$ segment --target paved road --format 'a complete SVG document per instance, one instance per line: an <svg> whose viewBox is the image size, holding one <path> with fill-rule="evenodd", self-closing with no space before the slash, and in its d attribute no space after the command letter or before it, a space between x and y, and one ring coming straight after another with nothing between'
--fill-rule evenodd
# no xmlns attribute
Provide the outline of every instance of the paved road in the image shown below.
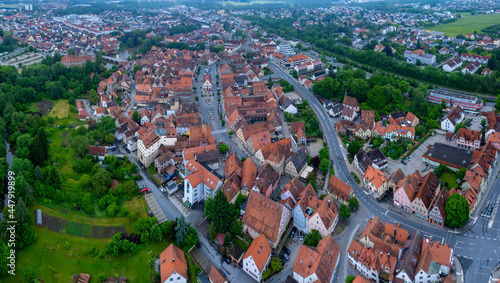
<svg viewBox="0 0 500 283"><path fill-rule="evenodd" d="M374 215L379 216L382 222L401 223L403 228L412 231L416 229L420 230L425 237L431 237L444 243L448 243L454 248L454 252L461 261L465 274L465 282L485 282L489 279L490 272L498 263L500 256L500 220L493 221L493 227L489 230L484 228L489 219L483 220L483 223L479 222L468 232L463 235L461 235L454 231L434 225L424 221L415 221L409 218L404 214L395 213L384 208L354 181L346 165L347 154L345 149L340 147L336 133L334 130L332 120L323 108L321 104L313 94L302 86L285 71L281 70L277 65L270 61L268 65L275 70L277 76L284 78L290 83L294 85L295 89L309 104L318 117L324 137L327 142L334 165L337 177L355 188L356 194L360 202L368 208ZM496 199L500 191L500 184L498 181L494 186L492 200Z"/></svg>

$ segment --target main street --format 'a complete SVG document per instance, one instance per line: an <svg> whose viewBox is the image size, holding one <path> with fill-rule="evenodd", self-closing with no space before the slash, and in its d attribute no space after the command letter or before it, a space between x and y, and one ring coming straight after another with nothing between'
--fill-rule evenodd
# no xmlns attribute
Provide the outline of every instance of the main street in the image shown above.
<svg viewBox="0 0 500 283"><path fill-rule="evenodd" d="M447 243L454 248L454 253L460 260L465 273L465 282L486 282L490 276L490 272L498 263L500 248L500 220L494 221L492 228L488 230L481 228L480 224L489 220L487 219L481 220L482 222L478 223L468 232L461 235L454 231L431 224L425 221L415 221L406 216L402 213L395 213L384 208L362 188L354 181L346 164L347 158L347 153L345 149L340 147L332 121L317 98L309 91L292 78L288 72L284 71L271 61L268 62L269 66L275 70L275 75L286 80L294 86L296 91L307 101L316 114L329 148L331 158L335 168L336 176L353 187L361 204L367 207L374 215L379 217L384 222L401 223L403 228L412 231L417 229L422 233L424 237L430 237L443 243ZM493 197L497 196L500 189L500 183L497 182L493 188ZM346 258L347 247L343 247L344 255Z"/></svg>

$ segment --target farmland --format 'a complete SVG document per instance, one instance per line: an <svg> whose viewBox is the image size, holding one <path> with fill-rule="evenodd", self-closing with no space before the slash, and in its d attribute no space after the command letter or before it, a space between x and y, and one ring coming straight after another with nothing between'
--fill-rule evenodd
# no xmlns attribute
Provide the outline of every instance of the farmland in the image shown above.
<svg viewBox="0 0 500 283"><path fill-rule="evenodd" d="M490 15L485 15L469 16L462 18L454 22L435 26L430 29L437 31L445 32L446 35L452 36L456 36L460 34L464 35L476 31L480 33L482 29L487 27L495 23L500 22L500 14L488 14Z"/></svg>

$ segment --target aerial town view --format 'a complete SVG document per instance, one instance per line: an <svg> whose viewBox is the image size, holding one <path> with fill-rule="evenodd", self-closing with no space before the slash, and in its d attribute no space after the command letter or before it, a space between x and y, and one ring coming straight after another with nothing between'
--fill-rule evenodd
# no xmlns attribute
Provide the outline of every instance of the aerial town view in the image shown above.
<svg viewBox="0 0 500 283"><path fill-rule="evenodd" d="M0 132L0 196L0 282L38 283L123 283L128 282L253 283L313 283L500 283L500 185L500 0L244 0L26 0L0 0Z"/></svg>

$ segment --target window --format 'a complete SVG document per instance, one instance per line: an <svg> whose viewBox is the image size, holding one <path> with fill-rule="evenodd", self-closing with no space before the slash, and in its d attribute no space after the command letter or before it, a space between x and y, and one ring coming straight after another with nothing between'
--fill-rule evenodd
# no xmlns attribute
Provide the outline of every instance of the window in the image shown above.
<svg viewBox="0 0 500 283"><path fill-rule="evenodd" d="M173 277L172 279L171 277L169 281L173 281Z"/></svg>
<svg viewBox="0 0 500 283"><path fill-rule="evenodd" d="M180 280L181 278L182 277L177 277L177 280Z"/></svg>

